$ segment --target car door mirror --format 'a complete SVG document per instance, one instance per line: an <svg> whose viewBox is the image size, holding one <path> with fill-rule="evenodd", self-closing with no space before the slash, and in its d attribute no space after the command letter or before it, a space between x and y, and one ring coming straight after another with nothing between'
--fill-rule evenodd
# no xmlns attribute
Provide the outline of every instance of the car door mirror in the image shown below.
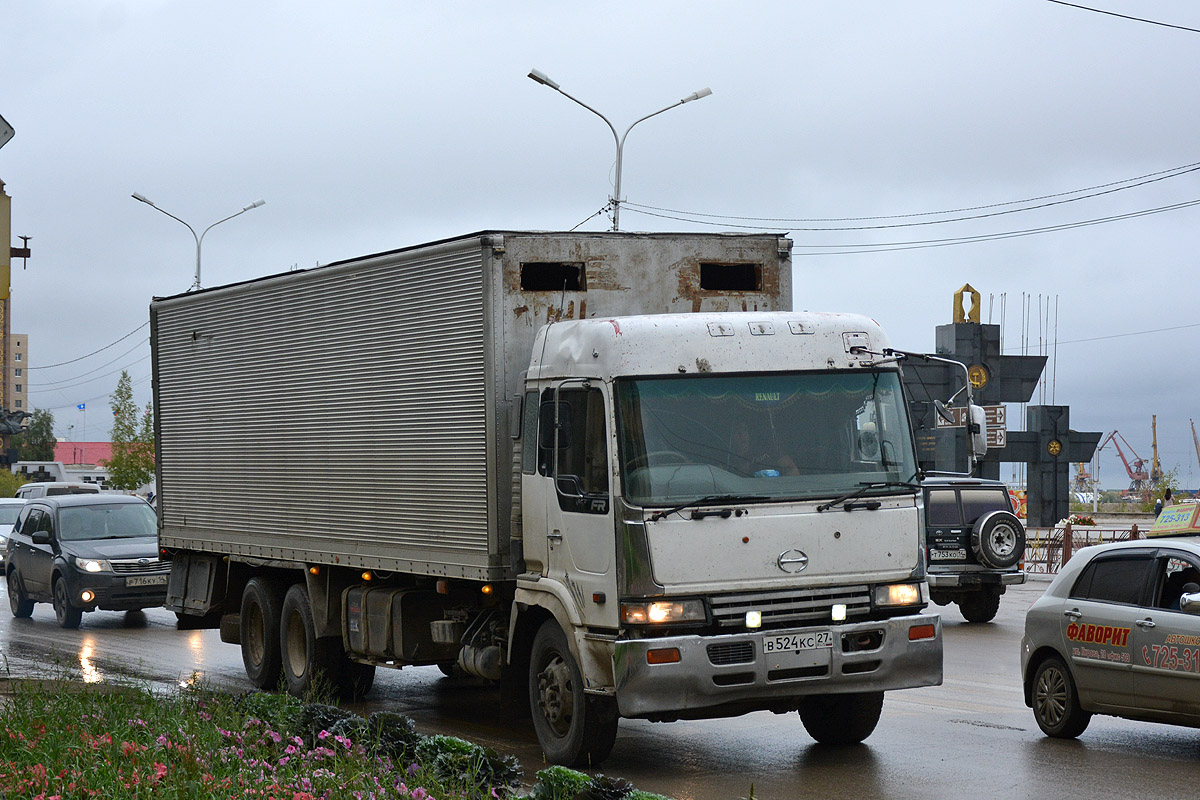
<svg viewBox="0 0 1200 800"><path fill-rule="evenodd" d="M1193 582L1189 582L1182 587L1183 592L1180 598L1180 610L1188 614L1200 615L1200 585Z"/></svg>
<svg viewBox="0 0 1200 800"><path fill-rule="evenodd" d="M52 544L52 537L50 533L40 529L32 534L31 539L34 544L47 545Z"/></svg>

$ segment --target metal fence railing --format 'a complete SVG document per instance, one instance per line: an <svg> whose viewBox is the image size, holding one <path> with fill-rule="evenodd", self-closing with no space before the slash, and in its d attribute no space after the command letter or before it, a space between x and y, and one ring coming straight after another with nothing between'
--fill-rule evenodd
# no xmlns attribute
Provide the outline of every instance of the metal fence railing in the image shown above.
<svg viewBox="0 0 1200 800"><path fill-rule="evenodd" d="M1051 528L1027 528L1026 533L1025 572L1032 574L1056 574L1064 563L1079 549L1090 545L1141 538L1145 538L1145 529L1136 524L1116 528L1068 524Z"/></svg>

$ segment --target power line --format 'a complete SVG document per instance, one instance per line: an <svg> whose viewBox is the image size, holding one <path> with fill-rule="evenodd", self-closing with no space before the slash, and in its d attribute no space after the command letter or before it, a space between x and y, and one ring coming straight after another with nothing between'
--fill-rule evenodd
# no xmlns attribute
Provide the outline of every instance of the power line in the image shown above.
<svg viewBox="0 0 1200 800"><path fill-rule="evenodd" d="M1048 200L1043 203L981 214L935 220L877 225L822 227L800 227L788 226L788 231L825 232L890 229L974 220L1035 210L1097 197L1200 171L1200 162L1123 181L1035 198L939 212L927 212L869 217L827 218L767 218L711 214L658 207L626 201L623 205L637 213L650 213L641 209L709 219L791 223L802 222L841 222L915 218L998 208L1002 206L1022 204ZM670 218L702 224L714 224L701 219L688 219L676 216ZM1055 200L1073 194L1080 196Z"/></svg>
<svg viewBox="0 0 1200 800"><path fill-rule="evenodd" d="M1165 206L1099 218L1036 228L941 239L872 243L846 243L821 245L794 243L793 253L802 256L827 255L845 255L932 248L1012 238L1084 227L1171 211L1200 205L1200 199ZM634 213L689 222L697 221L633 209ZM789 230L770 226L731 225L727 227L759 230ZM796 253L795 248L824 249L825 253ZM833 248L860 248L856 249L838 250Z"/></svg>
<svg viewBox="0 0 1200 800"><path fill-rule="evenodd" d="M1166 23L1150 19L1135 17L1114 12L1085 6L1067 2L1060 0L1046 0L1049 2L1096 13L1113 16L1129 20L1181 30L1200 33L1200 29Z"/></svg>
<svg viewBox="0 0 1200 800"><path fill-rule="evenodd" d="M52 386L48 388L35 390L31 390L28 394L34 394L52 392L84 385L91 383L102 378L117 374L120 372L125 371L130 367L147 360L151 357L147 355L134 361L119 369L77 383L64 386Z"/></svg>
<svg viewBox="0 0 1200 800"><path fill-rule="evenodd" d="M1056 344L1069 344L1090 342L1109 339L1120 338L1179 330L1200 327L1200 323L1195 323L1170 327L1141 331L1118 334L1114 334L1089 338L1056 342Z"/></svg>
<svg viewBox="0 0 1200 800"><path fill-rule="evenodd" d="M55 364L40 366L32 366L26 368L29 370L48 369L56 367L68 365L86 359L112 347L136 333L149 325L148 319L143 324L111 343L89 354L73 359Z"/></svg>
<svg viewBox="0 0 1200 800"><path fill-rule="evenodd" d="M54 387L58 385L79 379L98 371L118 361L138 349L149 341L149 336L139 342L133 347L110 361L82 374L54 381L49 381L42 383L29 383L28 386L33 387Z"/></svg>

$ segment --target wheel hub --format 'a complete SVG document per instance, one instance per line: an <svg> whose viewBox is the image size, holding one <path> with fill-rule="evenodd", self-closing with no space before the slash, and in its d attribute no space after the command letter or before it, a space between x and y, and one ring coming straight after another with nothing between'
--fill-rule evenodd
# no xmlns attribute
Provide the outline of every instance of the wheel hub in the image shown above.
<svg viewBox="0 0 1200 800"><path fill-rule="evenodd" d="M557 730L567 727L573 715L573 694L569 669L561 658L555 658L546 665L545 669L538 673L538 705L546 720Z"/></svg>

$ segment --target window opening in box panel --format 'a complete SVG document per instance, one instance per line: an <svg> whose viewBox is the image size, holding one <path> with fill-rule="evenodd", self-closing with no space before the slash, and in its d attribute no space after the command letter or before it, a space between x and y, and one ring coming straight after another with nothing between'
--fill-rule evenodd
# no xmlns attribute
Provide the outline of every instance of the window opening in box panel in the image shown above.
<svg viewBox="0 0 1200 800"><path fill-rule="evenodd" d="M762 265L757 263L723 263L701 262L700 266L700 290L705 291L739 291L756 292L762 290Z"/></svg>
<svg viewBox="0 0 1200 800"><path fill-rule="evenodd" d="M526 291L586 291L585 271L583 262L530 262L521 264L521 290Z"/></svg>

